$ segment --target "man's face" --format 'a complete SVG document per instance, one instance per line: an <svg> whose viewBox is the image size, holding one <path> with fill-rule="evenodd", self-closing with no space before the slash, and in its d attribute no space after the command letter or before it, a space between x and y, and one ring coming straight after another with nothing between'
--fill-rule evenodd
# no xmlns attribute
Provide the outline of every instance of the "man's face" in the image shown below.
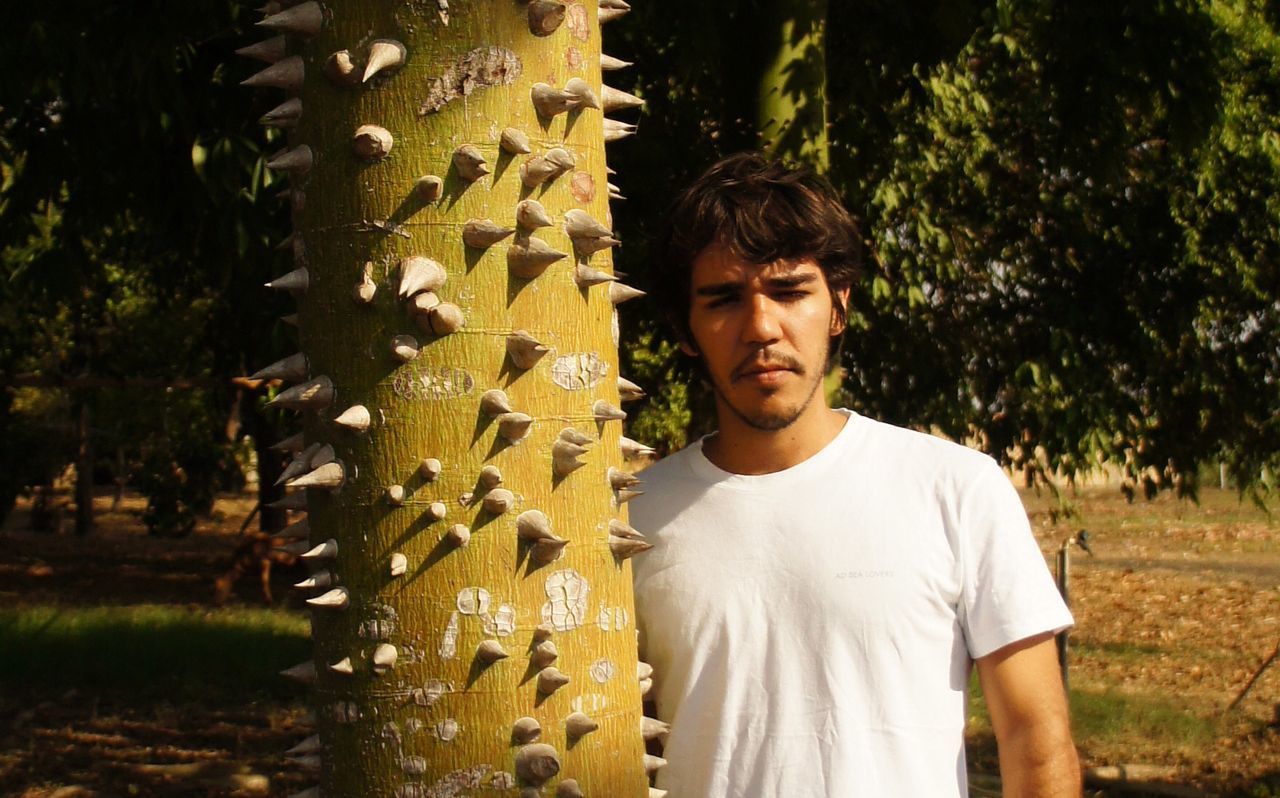
<svg viewBox="0 0 1280 798"><path fill-rule="evenodd" d="M693 340L682 346L688 354L700 355L716 392L721 413L727 409L752 428L773 431L790 426L810 405L821 386L832 336L841 329L833 308L831 293L820 268L811 257L760 265L749 263L719 244L709 245L693 260L691 280L690 332Z"/></svg>

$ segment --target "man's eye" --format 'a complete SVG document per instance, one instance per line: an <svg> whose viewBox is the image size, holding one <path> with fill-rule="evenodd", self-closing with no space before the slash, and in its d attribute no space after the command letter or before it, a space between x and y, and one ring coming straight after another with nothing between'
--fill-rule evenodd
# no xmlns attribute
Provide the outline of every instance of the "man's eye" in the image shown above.
<svg viewBox="0 0 1280 798"><path fill-rule="evenodd" d="M798 301L803 299L809 295L809 292L804 290L791 290L781 292L777 295L780 299L788 301Z"/></svg>
<svg viewBox="0 0 1280 798"><path fill-rule="evenodd" d="M731 296L720 296L710 300L706 306L709 308L718 308L727 306L737 301L737 297Z"/></svg>

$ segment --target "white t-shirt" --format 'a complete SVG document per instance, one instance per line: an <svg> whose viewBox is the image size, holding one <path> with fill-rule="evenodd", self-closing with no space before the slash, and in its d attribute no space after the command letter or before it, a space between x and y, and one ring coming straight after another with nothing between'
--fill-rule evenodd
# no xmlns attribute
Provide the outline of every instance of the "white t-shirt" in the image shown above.
<svg viewBox="0 0 1280 798"><path fill-rule="evenodd" d="M970 660L1039 633L1067 628L1073 622L1053 584L1016 492L993 459L954 443L845 412L850 418L834 440L811 458L784 471L753 477L721 471L702 454L700 441L644 471L645 495L630 503L632 525L656 545L633 562L642 658L654 666L657 714L672 725L657 783L675 798L937 798L967 795L963 738Z"/></svg>

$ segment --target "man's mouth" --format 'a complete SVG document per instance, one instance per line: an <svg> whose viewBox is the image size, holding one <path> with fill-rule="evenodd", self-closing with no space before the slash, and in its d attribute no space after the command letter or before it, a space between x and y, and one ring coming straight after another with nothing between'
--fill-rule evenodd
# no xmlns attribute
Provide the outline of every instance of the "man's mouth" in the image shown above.
<svg viewBox="0 0 1280 798"><path fill-rule="evenodd" d="M801 372L801 368L799 363L788 358L784 358L776 361L761 363L748 363L740 365L734 372L734 378L738 379L750 377L757 375L764 375L776 372Z"/></svg>

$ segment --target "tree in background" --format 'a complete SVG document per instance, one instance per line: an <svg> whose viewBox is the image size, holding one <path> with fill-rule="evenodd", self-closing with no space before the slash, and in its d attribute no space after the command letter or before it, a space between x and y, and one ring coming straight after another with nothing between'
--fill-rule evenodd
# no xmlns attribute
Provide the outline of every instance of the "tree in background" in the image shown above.
<svg viewBox="0 0 1280 798"><path fill-rule="evenodd" d="M626 9L617 3L431 4L334 0L285 4L260 24L280 34L242 51L268 63L247 85L284 89L287 97L262 120L290 134L267 166L289 176L293 266L269 285L296 298L300 350L256 375L292 382L273 404L302 412L304 428L287 484L307 491L285 501L309 514L291 528L297 552L316 567L302 584L313 612L314 659L286 673L313 685L318 733L292 752L318 770L324 796L484 794L547 787L560 797L648 795L646 773L664 763L644 754L642 735L659 734L657 721L641 726L641 694L647 677L637 662L628 558L650 547L625 521L624 503L639 488L625 461L644 449L621 436L622 404L640 391L618 375L614 306L637 294L614 277L604 142L628 135L631 127L603 115L637 106L635 97L603 85L599 24Z"/></svg>
<svg viewBox="0 0 1280 798"><path fill-rule="evenodd" d="M1150 8L1121 3L873 2L828 9L826 88L831 121L830 176L862 219L878 263L857 289L844 360L848 404L878 417L972 441L1036 482L1107 465L1122 470L1126 492L1194 491L1202 466L1225 461L1239 485L1261 487L1265 469L1276 467L1278 388L1274 252L1280 236L1272 187L1280 184L1275 157L1277 43L1274 18L1261 3L1186 1ZM637 8L627 47L662 56L639 66L639 92L648 100L646 135L622 151L620 170L672 174L672 181L634 186L623 238L644 242L646 225L669 200L669 184L684 182L720 154L760 145L747 60L760 51L744 33L785 3L706 3L686 10ZM642 320L627 331L637 375L670 380L639 413L632 429L676 447L705 429L684 427L686 418L710 418L695 376L676 356L661 326ZM621 268L643 274L644 249L629 246L621 255Z"/></svg>
<svg viewBox="0 0 1280 798"><path fill-rule="evenodd" d="M1152 9L1102 2L986 8L977 32L898 100L880 166L863 184L882 268L861 296L846 359L851 395L882 418L934 427L954 437L973 439L1035 480L1109 465L1122 471L1126 492L1194 491L1202 463L1229 462L1240 485L1256 484L1277 450L1276 321L1276 207L1256 197L1258 186L1280 182L1280 163L1267 154L1267 128L1276 126L1277 39L1258 8L1242 3L1168 3ZM1248 171L1252 185L1223 177Z"/></svg>
<svg viewBox="0 0 1280 798"><path fill-rule="evenodd" d="M282 345L266 333L275 308L248 298L265 279L285 210L263 192L260 134L252 128L252 98L224 77L237 31L253 23L244 4L210 0L182 4L3 4L0 14L5 46L0 48L0 259L5 325L0 361L6 399L15 408L0 420L8 444L36 425L78 442L82 507L96 468L114 468L117 448L127 452L127 470L147 475L148 493L173 497L183 508L165 528L182 529L188 516L234 463L225 425L236 394L229 379ZM14 455L3 479L9 495L31 483L21 475L28 458ZM76 452L48 445L59 438L45 435L41 449L59 473ZM165 387L191 396L175 398Z"/></svg>
<svg viewBox="0 0 1280 798"><path fill-rule="evenodd" d="M1030 473L1080 473L1099 461L1128 469L1132 491L1194 487L1198 466L1222 460L1245 486L1275 465L1277 392L1275 249L1276 16L1266 4L1241 0L1185 0L1158 5L870 0L809 9L825 35L830 175L862 218L880 263L862 283L845 361L849 404L884 418L969 439ZM278 411L261 411L261 394L238 394L228 380L290 351L288 325L271 323L287 302L262 302L254 292L268 278L288 212L265 187L261 157L276 147L246 122L271 109L262 98L237 90L224 62L253 21L246 5L228 0L81 5L56 2L0 5L0 305L0 372L6 382L0 439L8 452L0 502L73 462L82 409L89 408L99 473L113 472L119 448L131 473L140 473L146 452L234 451L225 431L236 409L253 439L271 502L270 445L281 436ZM778 98L816 98L813 72L771 57L817 23L785 22L786 3L716 1L684 5L638 4L614 49L635 66L645 135L616 145L615 166L629 177L618 265L644 287L648 228L677 186L724 153L761 145L760 86L765 65L784 75ZM623 360L634 377L654 389L629 422L632 434L666 448L681 445L712 414L696 375L677 355L655 311L641 300L623 326ZM193 428L162 423L179 405L139 382L189 385L205 419ZM111 382L113 398L70 385ZM12 384L22 374L40 378L39 387Z"/></svg>

